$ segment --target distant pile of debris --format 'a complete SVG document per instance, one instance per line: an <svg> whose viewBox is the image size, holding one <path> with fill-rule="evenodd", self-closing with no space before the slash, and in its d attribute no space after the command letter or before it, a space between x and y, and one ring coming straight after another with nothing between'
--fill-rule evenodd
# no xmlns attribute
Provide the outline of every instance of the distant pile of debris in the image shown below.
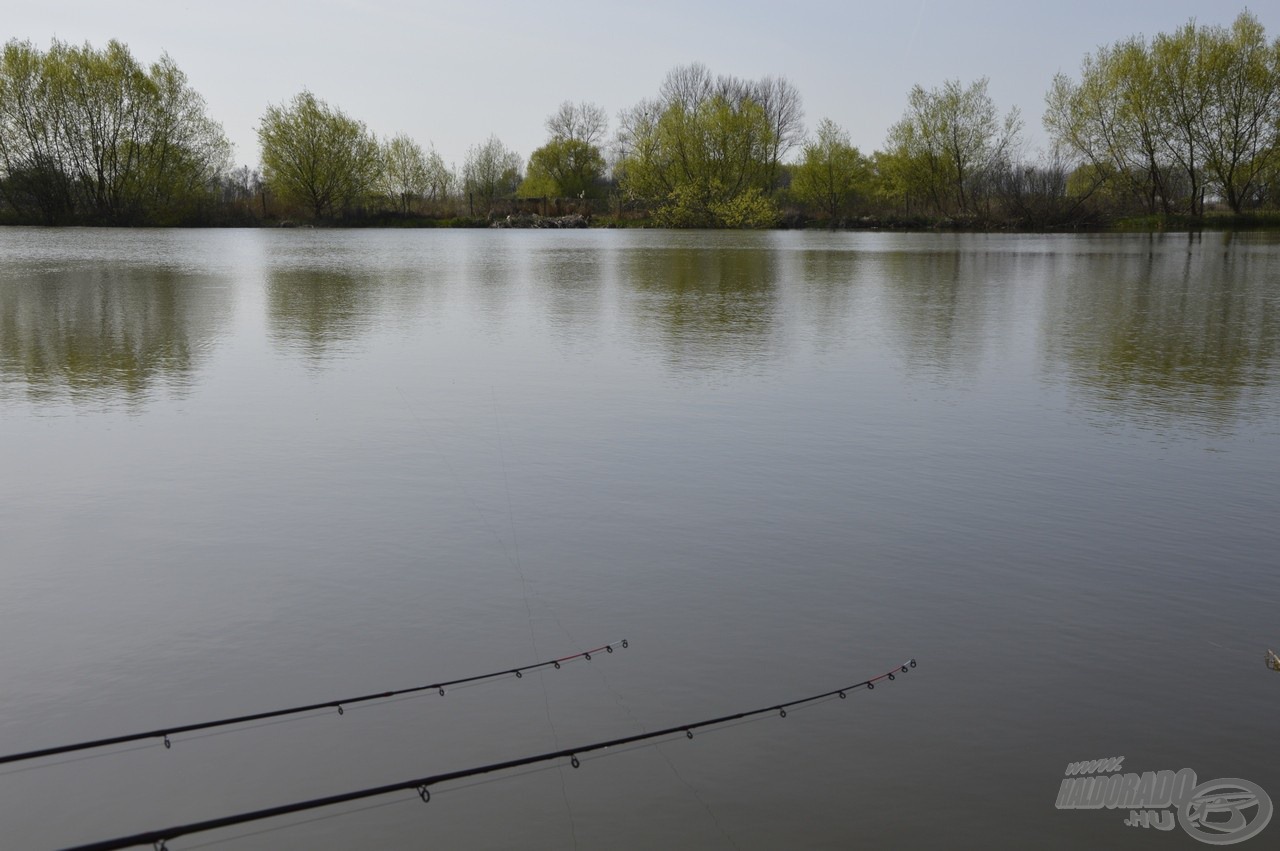
<svg viewBox="0 0 1280 851"><path fill-rule="evenodd" d="M498 228L545 228L574 229L587 228L590 220L579 214L573 214L555 217L546 217L533 213L517 213L502 218L493 220L490 226Z"/></svg>

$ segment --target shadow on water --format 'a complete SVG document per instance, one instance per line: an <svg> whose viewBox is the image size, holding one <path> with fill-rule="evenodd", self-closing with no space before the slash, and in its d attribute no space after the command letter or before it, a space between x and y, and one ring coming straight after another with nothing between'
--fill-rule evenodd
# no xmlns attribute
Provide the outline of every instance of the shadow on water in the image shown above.
<svg viewBox="0 0 1280 851"><path fill-rule="evenodd" d="M120 402L138 408L162 388L183 393L194 384L194 374L204 354L230 319L232 298L223 280L156 267L131 267L98 263L28 271L6 270L7 281L0 288L0 383L17 387L32 401L52 405L64 401L107 406Z"/></svg>
<svg viewBox="0 0 1280 851"><path fill-rule="evenodd" d="M1080 257L1068 274L1051 281L1047 352L1065 366L1069 382L1091 407L1144 425L1163 426L1183 421L1219 430L1251 416L1255 401L1275 374L1280 311L1275 284L1277 265L1273 255L1233 248L1229 235L1151 237L1149 252L1124 256Z"/></svg>
<svg viewBox="0 0 1280 851"><path fill-rule="evenodd" d="M779 266L776 254L764 248L717 248L666 247L624 251L620 263L625 288L623 309L639 329L643 340L658 340L669 363L679 369L731 369L754 365L768 357L779 316L778 293Z"/></svg>

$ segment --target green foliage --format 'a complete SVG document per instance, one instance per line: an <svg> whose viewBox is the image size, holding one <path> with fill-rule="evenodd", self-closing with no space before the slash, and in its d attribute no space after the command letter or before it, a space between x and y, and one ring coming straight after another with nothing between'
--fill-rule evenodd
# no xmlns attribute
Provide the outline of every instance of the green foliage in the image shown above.
<svg viewBox="0 0 1280 851"><path fill-rule="evenodd" d="M207 118L204 101L189 85L186 77L167 55L146 69L135 60L124 44L112 40L101 50L54 41L48 52L40 52L31 42L8 41L0 58L0 188L13 209L53 222L68 220L120 224L133 223L178 224L212 201L218 178L229 167L230 147L219 125Z"/></svg>
<svg viewBox="0 0 1280 851"><path fill-rule="evenodd" d="M704 199L701 188L690 184L682 184L673 188L668 194L664 202L655 212L654 219L659 226L673 228L708 228L715 227L717 223L713 213Z"/></svg>
<svg viewBox="0 0 1280 851"><path fill-rule="evenodd" d="M1079 83L1063 75L1056 77L1048 96L1045 125L1058 146L1081 162L1109 172L1113 179L1142 201L1149 212L1202 214L1205 193L1218 193L1237 213L1258 194L1266 175L1280 159L1280 40L1269 44L1259 20L1244 11L1229 28L1189 23L1171 34L1158 34L1149 45L1141 38L1128 38L1084 58Z"/></svg>
<svg viewBox="0 0 1280 851"><path fill-rule="evenodd" d="M944 215L986 213L985 205L993 176L1009 162L1022 123L1016 109L1012 109L1002 121L987 93L987 78L982 78L965 88L956 80L947 81L940 89L926 90L917 85L911 90L908 110L902 119L890 129L887 147L893 158L891 183L896 184L901 192L925 199L935 212Z"/></svg>
<svg viewBox="0 0 1280 851"><path fill-rule="evenodd" d="M800 202L817 207L834 223L846 214L855 198L869 193L871 178L869 161L850 143L848 133L826 118L819 124L816 138L804 145L801 163L795 167L791 184L792 195Z"/></svg>
<svg viewBox="0 0 1280 851"><path fill-rule="evenodd" d="M263 173L268 186L283 201L304 206L317 218L328 218L354 205L374 188L381 163L378 144L364 124L331 107L308 91L302 91L287 105L269 106L257 131L262 150Z"/></svg>
<svg viewBox="0 0 1280 851"><path fill-rule="evenodd" d="M669 77L664 102L641 104L624 117L623 144L625 152L617 170L622 190L628 197L657 205L655 220L671 227L721 227L754 226L776 219L776 210L767 196L776 173L770 155L776 150L767 112L745 89L736 90L725 80L717 91L699 65L689 69L678 69Z"/></svg>
<svg viewBox="0 0 1280 851"><path fill-rule="evenodd" d="M1280 38L1268 45L1263 27L1255 17L1245 11L1236 19L1229 31L1216 28L1210 31L1205 61L1208 69L1204 76L1209 92L1202 124L1206 168L1233 210L1239 214L1247 202L1257 194L1267 176L1280 167Z"/></svg>
<svg viewBox="0 0 1280 851"><path fill-rule="evenodd" d="M773 201L758 187L752 186L741 192L711 204L710 209L715 226L740 229L757 229L774 227L778 223L779 213Z"/></svg>
<svg viewBox="0 0 1280 851"><path fill-rule="evenodd" d="M587 197L596 198L602 194L602 182L605 165L604 159L598 147L585 141L569 138L555 138L532 153L525 179L517 193L522 197Z"/></svg>
<svg viewBox="0 0 1280 851"><path fill-rule="evenodd" d="M516 189L516 197L524 199L553 198L562 197L559 192L557 184L553 177L544 171L536 169L531 160L530 165L523 179Z"/></svg>

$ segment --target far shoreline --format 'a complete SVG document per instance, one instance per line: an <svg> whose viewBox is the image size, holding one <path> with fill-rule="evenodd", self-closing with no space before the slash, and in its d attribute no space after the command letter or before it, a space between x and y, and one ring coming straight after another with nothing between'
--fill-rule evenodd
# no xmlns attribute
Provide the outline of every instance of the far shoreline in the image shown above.
<svg viewBox="0 0 1280 851"><path fill-rule="evenodd" d="M1153 233L1250 232L1280 230L1280 213L1256 214L1160 215L1119 218L1109 222L1071 227L1031 227L1010 223L975 223L950 220L896 219L865 219L833 226L821 221L786 223L767 228L674 228L655 225L643 220L617 220L611 217L586 218L584 224L560 226L531 223L507 224L498 219L460 217L447 219L427 217L407 217L389 220L379 216L377 220L297 221L290 220L162 225L143 224L0 222L0 228L35 228L52 230L99 229L124 230L424 230L451 229L482 230L643 230L679 232L760 232L803 231L837 233L960 233L983 234L1130 234Z"/></svg>

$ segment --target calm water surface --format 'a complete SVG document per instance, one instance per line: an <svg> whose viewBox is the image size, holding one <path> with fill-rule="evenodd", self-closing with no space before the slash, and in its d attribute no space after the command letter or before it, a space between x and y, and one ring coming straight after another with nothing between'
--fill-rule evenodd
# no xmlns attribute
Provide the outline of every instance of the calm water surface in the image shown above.
<svg viewBox="0 0 1280 851"><path fill-rule="evenodd" d="M80 761L0 769L0 848L50 848L372 786L765 706L859 681L916 656L920 668L883 687L749 724L476 785L439 786L426 806L412 793L328 812L175 840L170 848L583 848L1199 848L1188 835L1124 828L1122 811L1059 811L1053 806L1067 762L1123 755L1127 771L1193 768L1201 778L1246 777L1280 800L1280 676L1263 667L1263 650L1280 646L1280 243L1276 235L1032 236L773 233L3 230L0 248L0 754L498 670L628 638L631 648L522 678L214 736L189 735Z"/></svg>

